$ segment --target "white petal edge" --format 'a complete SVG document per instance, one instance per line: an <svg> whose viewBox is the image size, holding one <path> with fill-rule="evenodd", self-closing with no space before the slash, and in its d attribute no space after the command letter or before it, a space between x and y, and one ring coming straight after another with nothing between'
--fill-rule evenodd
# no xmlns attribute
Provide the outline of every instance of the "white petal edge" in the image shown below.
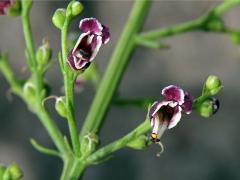
<svg viewBox="0 0 240 180"><path fill-rule="evenodd" d="M86 21L95 20L99 29L100 29L100 32L96 33L93 33L97 35L102 35L103 26L101 24L96 18L92 17L89 18L85 18L81 20L79 24L79 28L82 29L80 28L82 25L82 23Z"/></svg>
<svg viewBox="0 0 240 180"><path fill-rule="evenodd" d="M180 87L174 85L170 85L164 88L163 89L161 93L164 97L164 95L166 90L167 90L173 87L177 87L179 89L180 93L180 99L182 100L178 101L179 106L180 104L181 106L184 102L184 95L185 97L184 92Z"/></svg>

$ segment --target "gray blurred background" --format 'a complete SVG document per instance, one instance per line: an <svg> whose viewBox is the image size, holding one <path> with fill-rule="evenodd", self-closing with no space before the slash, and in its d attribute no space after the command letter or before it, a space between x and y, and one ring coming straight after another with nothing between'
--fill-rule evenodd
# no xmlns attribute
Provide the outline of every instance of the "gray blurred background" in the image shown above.
<svg viewBox="0 0 240 180"><path fill-rule="evenodd" d="M123 97L134 97L149 96L160 97L161 89L165 86L171 84L179 85L190 92L194 96L199 96L204 79L210 74L218 75L223 81L224 89L218 96L221 103L221 107L218 113L210 119L204 119L193 113L191 116L184 116L178 126L164 134L162 141L165 146L165 151L160 158L156 158L156 153L159 149L154 145L142 151L136 151L129 149L124 149L116 153L112 160L103 164L89 167L85 173L84 180L103 180L107 179L122 180L163 180L200 180L204 179L211 180L235 180L240 179L240 156L239 129L240 125L239 114L240 98L239 94L240 88L239 78L240 72L240 47L232 44L228 35L198 32L194 32L166 39L162 41L170 45L172 49L161 51L143 48L138 48L131 61L122 81L119 92ZM24 180L49 180L58 179L62 168L61 161L53 157L48 157L37 152L29 143L29 138L34 137L39 142L49 147L54 147L42 126L34 115L30 113L25 105L18 97L14 96L12 101L8 101L6 94L9 88L3 76L0 76L0 162L8 164L13 161L20 164L25 173ZM110 27L112 37L110 43L103 47L96 59L100 67L100 72L104 73L107 63L122 30L132 5L132 1L83 1L85 8L84 13L72 23L71 31L78 31L78 23L81 18L94 16ZM56 55L60 48L60 32L51 24L51 17L55 9L66 6L66 2L56 1L36 1L33 6L31 20L36 44L39 46L43 37L47 36L54 51L54 58L56 62L47 74L47 80L53 87L52 94L61 95L62 79L56 59ZM150 30L155 28L169 26L196 18L221 1L154 1L143 30ZM0 49L9 50L11 63L18 76L28 77L28 73L21 70L25 65L24 56L24 41L21 27L20 18L12 18L0 16ZM122 108L113 106L110 111L101 132L101 138L102 144L106 144L124 135L144 120L146 112L144 110L132 107L126 107ZM83 92L75 96L78 122L80 128L94 94L94 88L88 83ZM230 27L240 28L240 6L223 15L225 20ZM67 125L65 121L57 116L56 112L52 110L53 102L49 100L48 104L51 113L65 133L67 133Z"/></svg>

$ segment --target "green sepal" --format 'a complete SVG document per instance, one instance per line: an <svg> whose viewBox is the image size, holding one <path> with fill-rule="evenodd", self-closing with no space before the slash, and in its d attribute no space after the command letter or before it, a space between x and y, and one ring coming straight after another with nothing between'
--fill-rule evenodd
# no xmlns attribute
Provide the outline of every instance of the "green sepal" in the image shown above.
<svg viewBox="0 0 240 180"><path fill-rule="evenodd" d="M209 97L208 99L207 99L197 106L196 111L203 117L207 118L211 116L212 114L213 116L214 109L212 101Z"/></svg>
<svg viewBox="0 0 240 180"><path fill-rule="evenodd" d="M21 6L21 2L19 0L15 0L12 5L8 8L7 13L8 16L12 16L12 17L16 16L20 16L21 14L21 10L22 10Z"/></svg>
<svg viewBox="0 0 240 180"><path fill-rule="evenodd" d="M65 97L58 97L57 99L56 97L55 108L56 110L61 117L66 118L67 118L67 109L65 99Z"/></svg>
<svg viewBox="0 0 240 180"><path fill-rule="evenodd" d="M99 143L99 139L97 135L94 133L89 133L85 135L84 138L81 143L81 154L86 157L90 155L96 148Z"/></svg>
<svg viewBox="0 0 240 180"><path fill-rule="evenodd" d="M39 68L42 69L48 64L51 58L52 54L49 44L49 43L47 39L43 39L43 43L42 46L39 47L36 53L36 58Z"/></svg>
<svg viewBox="0 0 240 180"><path fill-rule="evenodd" d="M35 84L32 83L31 80L27 81L23 86L23 95L29 100L27 101L34 102L36 100L37 94L37 90Z"/></svg>
<svg viewBox="0 0 240 180"><path fill-rule="evenodd" d="M147 147L148 147L149 143L149 139L146 135L142 135L138 137L131 141L127 144L127 147L137 150L141 150Z"/></svg>

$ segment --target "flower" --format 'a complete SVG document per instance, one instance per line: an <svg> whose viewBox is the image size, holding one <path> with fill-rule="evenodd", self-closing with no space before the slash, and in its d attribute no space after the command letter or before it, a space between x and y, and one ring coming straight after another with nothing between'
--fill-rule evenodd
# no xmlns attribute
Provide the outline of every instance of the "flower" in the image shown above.
<svg viewBox="0 0 240 180"><path fill-rule="evenodd" d="M150 109L149 116L152 128L151 139L154 142L159 142L162 135L166 129L170 129L176 126L179 121L180 121L181 117L181 113L183 110L186 114L190 114L192 109L192 99L193 99L190 94L179 87L172 85L166 87L162 90L162 94L164 98L164 100L162 101L158 101L154 102Z"/></svg>
<svg viewBox="0 0 240 180"><path fill-rule="evenodd" d="M68 56L67 62L73 70L84 70L89 66L96 56L102 44L107 44L110 39L110 37L109 28L103 25L95 18L86 18L82 20L81 19L79 26L80 30L83 32L80 36L77 42L74 47L70 52Z"/></svg>
<svg viewBox="0 0 240 180"><path fill-rule="evenodd" d="M3 15L7 13L8 12L6 12L9 7L10 7L13 2L14 1L8 0L1 0L0 3L0 15Z"/></svg>

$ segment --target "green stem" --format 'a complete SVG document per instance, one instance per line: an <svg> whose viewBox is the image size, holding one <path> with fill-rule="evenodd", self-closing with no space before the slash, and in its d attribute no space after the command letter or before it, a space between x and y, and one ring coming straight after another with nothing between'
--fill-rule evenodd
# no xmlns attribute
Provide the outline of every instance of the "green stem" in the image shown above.
<svg viewBox="0 0 240 180"><path fill-rule="evenodd" d="M26 44L27 51L30 63L29 64L34 67L36 67L35 54L35 50L33 40L31 27L30 23L30 19L29 18L31 6L25 6L23 1L22 0L23 11L22 9L22 14L21 18L22 18L23 31ZM28 67L31 69L32 69L32 67Z"/></svg>
<svg viewBox="0 0 240 180"><path fill-rule="evenodd" d="M86 162L79 159L75 159L74 163L73 164L71 169L70 174L71 179L77 179L75 180L80 179L82 178L80 177L82 177L87 166Z"/></svg>
<svg viewBox="0 0 240 180"><path fill-rule="evenodd" d="M40 107L33 112L38 116L38 117L44 126L51 138L54 142L56 146L62 154L66 154L68 151L65 145L63 137L56 124L51 118L49 114L45 108L40 105ZM31 106L31 104L28 105Z"/></svg>
<svg viewBox="0 0 240 180"><path fill-rule="evenodd" d="M87 116L80 135L80 138L83 139L85 134L89 132L97 133L99 131L104 120L104 117L109 108L112 98L118 88L119 85L122 78L127 65L130 60L130 57L133 52L135 48L135 41L134 37L140 30L143 25L150 6L150 0L136 0L135 2L129 18L126 24L118 43L112 56L109 64L104 75L94 99L89 112Z"/></svg>
<svg viewBox="0 0 240 180"><path fill-rule="evenodd" d="M131 132L123 137L100 149L98 150L94 153L88 157L87 162L91 164L94 163L95 163L100 160L107 156L112 154L114 152L124 147L130 142L141 135L145 134L149 131L151 127L150 126L150 122L148 118L146 120L135 129Z"/></svg>
<svg viewBox="0 0 240 180"><path fill-rule="evenodd" d="M31 70L33 74L37 88L37 92L39 99L39 100L43 98L41 93L44 87L43 80L43 78L40 72L38 71L37 64L35 56L35 51L33 39L31 26L30 24L30 20L29 16L30 16L31 5L29 4L26 5L27 1L26 2L22 1L22 8L23 6L22 15L22 19L23 31L26 45L27 49L28 57L30 62L28 64L32 67L29 67ZM30 2L29 0L28 2Z"/></svg>
<svg viewBox="0 0 240 180"><path fill-rule="evenodd" d="M154 40L174 35L191 31L199 30L200 27L202 27L202 25L204 22L205 18L200 18L198 19L173 26L174 27L163 28L142 33L139 35L141 39L142 38L150 40Z"/></svg>
<svg viewBox="0 0 240 180"><path fill-rule="evenodd" d="M80 156L80 143L78 135L78 131L74 115L73 98L73 94L74 90L73 89L73 84L74 82L71 77L70 79L69 76L64 76L64 81L66 97L66 104L68 108L67 109L68 114L67 116L69 128L71 139L74 151L77 156Z"/></svg>
<svg viewBox="0 0 240 180"><path fill-rule="evenodd" d="M70 157L66 158L64 161L64 164L61 177L60 179L63 180L71 179L68 177L70 177L70 173L69 175L73 162L72 158L68 158Z"/></svg>
<svg viewBox="0 0 240 180"><path fill-rule="evenodd" d="M154 101L154 98L144 97L146 98L123 98L119 97L121 98L114 98L113 101L114 105L123 106L134 106L142 108L146 108L147 109L150 103L151 105Z"/></svg>
<svg viewBox="0 0 240 180"><path fill-rule="evenodd" d="M64 166L63 171L61 176L61 180L76 180L81 178L82 177L87 165L84 161L82 161L79 159L71 157L67 157L65 161L64 159Z"/></svg>
<svg viewBox="0 0 240 180"><path fill-rule="evenodd" d="M222 14L235 6L240 5L240 0L225 0L224 2L217 6L214 10L214 14L218 16L220 16Z"/></svg>
<svg viewBox="0 0 240 180"><path fill-rule="evenodd" d="M13 92L22 98L23 98L22 95L22 86L20 82L16 77L9 64L7 54L3 55L0 59L0 69L2 73L10 85L11 88Z"/></svg>
<svg viewBox="0 0 240 180"><path fill-rule="evenodd" d="M68 123L71 139L74 152L77 156L80 156L80 143L78 135L78 131L74 115L74 104L73 99L74 89L74 81L73 74L68 68L66 65L67 64L63 62L64 71L63 76L64 74L64 83L66 99L67 111L67 115ZM69 18L67 17L65 21L64 25L61 31L61 35L62 55L62 61L66 61L67 57L68 50L67 43L67 38L68 30L71 19L69 16Z"/></svg>

